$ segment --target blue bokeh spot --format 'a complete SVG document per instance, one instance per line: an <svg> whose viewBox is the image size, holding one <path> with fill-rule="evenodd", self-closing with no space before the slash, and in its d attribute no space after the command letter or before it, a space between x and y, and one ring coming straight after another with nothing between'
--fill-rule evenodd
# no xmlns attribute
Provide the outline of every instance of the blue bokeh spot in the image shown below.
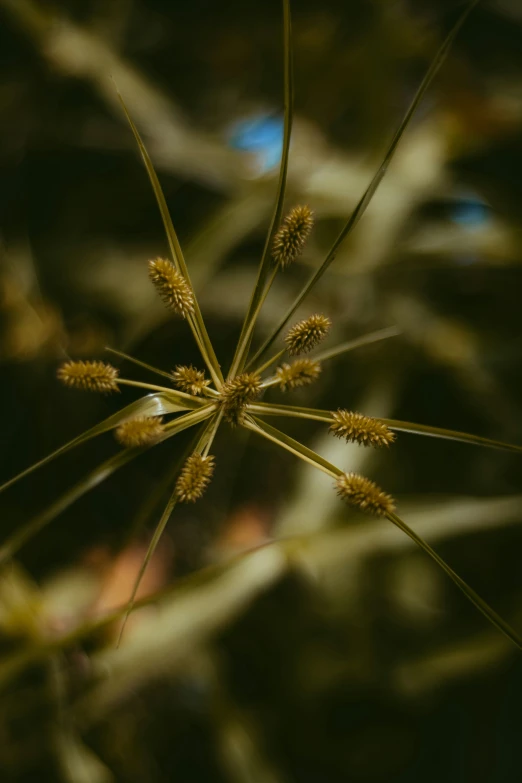
<svg viewBox="0 0 522 783"><path fill-rule="evenodd" d="M227 133L229 146L236 149L256 154L260 170L263 173L275 167L279 164L282 155L284 128L284 120L280 117L264 113L235 121L229 127Z"/></svg>
<svg viewBox="0 0 522 783"><path fill-rule="evenodd" d="M451 210L451 218L453 222L461 226L471 228L477 228L487 223L490 217L490 209L486 203L477 199L464 199L455 203Z"/></svg>

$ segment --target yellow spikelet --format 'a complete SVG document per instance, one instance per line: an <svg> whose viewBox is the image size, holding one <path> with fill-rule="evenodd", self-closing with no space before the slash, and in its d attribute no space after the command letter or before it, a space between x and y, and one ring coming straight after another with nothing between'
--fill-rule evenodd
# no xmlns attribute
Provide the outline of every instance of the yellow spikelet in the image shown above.
<svg viewBox="0 0 522 783"><path fill-rule="evenodd" d="M212 478L215 464L215 458L211 455L204 457L198 453L194 453L186 460L176 484L176 496L180 502L194 502L202 496Z"/></svg>
<svg viewBox="0 0 522 783"><path fill-rule="evenodd" d="M239 424L243 417L247 404L254 401L260 393L262 381L260 375L254 372L239 375L228 381L223 387L221 391L221 402L225 418L233 425Z"/></svg>
<svg viewBox="0 0 522 783"><path fill-rule="evenodd" d="M182 317L185 318L194 312L194 299L192 291L185 278L179 273L171 262L165 259L158 258L149 261L149 276L156 289L166 305Z"/></svg>
<svg viewBox="0 0 522 783"><path fill-rule="evenodd" d="M365 477L352 472L353 473L345 473L338 477L336 484L338 495L349 504L364 512L378 516L385 516L394 512L395 505L392 497L384 492L373 482Z"/></svg>
<svg viewBox="0 0 522 783"><path fill-rule="evenodd" d="M276 262L279 262L283 268L294 262L298 256L302 253L304 246L313 226L313 217L312 212L307 205L294 207L285 218L274 237L272 249L272 255Z"/></svg>
<svg viewBox="0 0 522 783"><path fill-rule="evenodd" d="M118 442L123 446L128 448L146 445L159 439L164 430L161 417L152 417L143 416L134 418L122 423L115 431L115 436Z"/></svg>
<svg viewBox="0 0 522 783"><path fill-rule="evenodd" d="M118 370L111 365L100 361L68 361L58 369L57 374L58 379L66 385L70 387L80 389L105 393L115 391L119 391L117 384Z"/></svg>
<svg viewBox="0 0 522 783"><path fill-rule="evenodd" d="M310 359L298 359L290 364L285 363L278 367L275 372L275 377L278 379L279 385L282 391L290 390L313 383L319 377L322 368L320 362L314 361Z"/></svg>
<svg viewBox="0 0 522 783"><path fill-rule="evenodd" d="M314 314L308 318L297 323L290 329L285 338L290 355L294 356L303 353L308 353L325 338L331 327L331 321L328 317L321 314Z"/></svg>
<svg viewBox="0 0 522 783"><path fill-rule="evenodd" d="M182 366L178 365L173 372L172 376L177 387L187 393L196 396L200 395L210 384L210 380L205 379L205 372L197 369L192 366Z"/></svg>
<svg viewBox="0 0 522 783"><path fill-rule="evenodd" d="M356 412L340 409L332 413L334 420L330 427L330 432L337 437L346 439L349 442L356 442L362 445L376 447L389 446L395 439L395 433L390 430L387 426L376 419Z"/></svg>

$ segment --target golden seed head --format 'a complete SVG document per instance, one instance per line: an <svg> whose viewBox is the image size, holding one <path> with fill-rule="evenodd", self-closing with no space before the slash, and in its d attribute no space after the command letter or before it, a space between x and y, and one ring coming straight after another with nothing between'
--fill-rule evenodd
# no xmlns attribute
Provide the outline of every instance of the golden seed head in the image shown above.
<svg viewBox="0 0 522 783"><path fill-rule="evenodd" d="M378 516L385 516L394 512L395 505L392 497L384 492L373 482L365 477L352 472L353 473L345 473L338 477L336 482L337 492L348 504L358 508L364 512Z"/></svg>
<svg viewBox="0 0 522 783"><path fill-rule="evenodd" d="M205 388L210 385L210 380L205 379L205 372L197 369L192 366L183 366L177 365L172 374L175 383L178 388L187 393L196 396L201 394Z"/></svg>
<svg viewBox="0 0 522 783"><path fill-rule="evenodd" d="M194 312L194 299L192 291L185 278L179 273L171 262L165 259L158 258L149 261L149 277L166 305L172 309L179 315L184 318Z"/></svg>
<svg viewBox="0 0 522 783"><path fill-rule="evenodd" d="M57 372L58 379L68 386L75 388L105 393L119 390L117 384L117 379L119 372L116 368L109 364L99 361L68 361L61 366Z"/></svg>
<svg viewBox="0 0 522 783"><path fill-rule="evenodd" d="M309 359L298 359L290 364L284 363L276 369L275 376L278 380L281 391L291 390L303 386L308 385L315 381L319 376L322 368L320 362Z"/></svg>
<svg viewBox="0 0 522 783"><path fill-rule="evenodd" d="M182 469L176 484L176 496L180 502L194 502L201 497L209 484L213 475L215 463L215 458L211 455L204 457L200 454L196 452L189 456Z"/></svg>
<svg viewBox="0 0 522 783"><path fill-rule="evenodd" d="M313 226L313 213L307 205L294 207L284 219L273 240L272 255L276 262L279 262L283 268L295 261L298 256L302 253L304 246Z"/></svg>
<svg viewBox="0 0 522 783"><path fill-rule="evenodd" d="M162 434L164 430L161 417L152 417L142 416L131 419L122 423L115 431L115 436L118 442L123 446L129 448L143 446L158 440Z"/></svg>
<svg viewBox="0 0 522 783"><path fill-rule="evenodd" d="M296 355L309 352L327 336L331 326L331 321L328 317L321 314L314 314L308 318L297 323L290 329L285 338L290 355Z"/></svg>
<svg viewBox="0 0 522 783"><path fill-rule="evenodd" d="M330 432L340 438L344 438L349 442L356 442L362 445L375 447L388 446L395 440L395 433L377 419L356 412L340 409L332 413L334 420L330 427Z"/></svg>
<svg viewBox="0 0 522 783"><path fill-rule="evenodd" d="M233 425L240 424L247 404L254 401L260 393L262 381L258 373L252 372L241 374L226 382L221 391L221 401L225 418Z"/></svg>

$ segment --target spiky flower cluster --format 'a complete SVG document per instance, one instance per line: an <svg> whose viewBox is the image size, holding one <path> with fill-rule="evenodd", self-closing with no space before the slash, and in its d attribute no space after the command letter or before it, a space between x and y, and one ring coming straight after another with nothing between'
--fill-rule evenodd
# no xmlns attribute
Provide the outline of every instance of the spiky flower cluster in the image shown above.
<svg viewBox="0 0 522 783"><path fill-rule="evenodd" d="M182 366L178 365L172 373L172 376L176 386L181 390L189 394L197 396L202 394L205 389L210 385L210 380L205 379L205 372L192 366Z"/></svg>
<svg viewBox="0 0 522 783"><path fill-rule="evenodd" d="M165 439L200 424L204 425L198 434L196 451L185 461L174 489L174 498L182 502L193 502L202 496L214 473L214 457L199 454L208 452L224 418L264 437L336 479L337 493L350 505L369 514L386 517L426 551L491 622L522 650L522 638L459 578L429 546L394 513L394 500L369 479L354 473L344 473L296 440L264 421L261 416L286 416L330 422L332 434L365 445L386 446L395 438L383 422L346 409L332 413L288 405L276 405L262 401L250 406L263 389L277 384L284 390L305 386L318 378L321 368L318 360L302 359L278 367L274 376L262 382L261 373L273 365L282 352L259 364L260 360L324 272L370 202L426 88L437 71L452 39L477 0L471 0L441 47L368 188L323 261L273 332L253 356L249 357L256 322L279 268L292 263L301 253L314 223L308 206L296 206L282 222L269 248L275 262L271 276L265 274L268 254L264 253L226 383L191 284L189 274L158 180L140 135L123 104L155 192L175 262L160 258L149 262L149 277L167 306L187 320L213 384L211 388L203 373L191 367L179 367L169 376L169 387L122 378L113 366L100 362L66 362L57 375L68 386L102 392L115 391L123 385L147 389L156 393L133 403L0 486L0 492L39 467L96 434L106 431L120 422L115 435L124 446L138 446ZM71 503L142 451L139 447L102 464L41 514L18 530L1 547L0 560L10 559L24 542ZM286 346L292 356L310 351L327 333L331 323L325 316L317 314L293 326L286 338ZM522 447L428 426L394 421L393 428L522 452ZM282 163L274 215L278 221L284 199L292 120L291 101L286 102ZM126 610L126 617L133 607L139 584L172 511L172 497L168 500L146 554ZM291 36L290 2L284 2L285 30L285 95L292 95ZM322 362L352 348L397 332L389 329L337 347L323 355ZM150 417L151 410L182 414L163 428L160 417ZM167 373L114 351L163 377ZM65 645L70 645L70 635L65 634ZM185 393L172 389L172 381ZM258 367L259 372L242 371Z"/></svg>
<svg viewBox="0 0 522 783"><path fill-rule="evenodd" d="M224 416L231 424L236 425L242 422L246 406L257 398L261 390L262 382L260 375L254 372L241 374L227 381L221 391L220 397Z"/></svg>
<svg viewBox="0 0 522 783"><path fill-rule="evenodd" d="M352 411L339 409L335 412L331 412L334 420L330 427L330 432L337 437L346 439L349 442L356 442L362 445L376 447L389 446L395 439L395 433L384 424L377 419Z"/></svg>
<svg viewBox="0 0 522 783"><path fill-rule="evenodd" d="M328 317L321 314L314 314L308 318L297 323L290 329L285 338L289 353L293 356L303 353L308 353L322 341L328 333L331 327L331 321Z"/></svg>
<svg viewBox="0 0 522 783"><path fill-rule="evenodd" d="M204 457L197 452L188 457L181 471L176 484L176 496L181 503L194 502L201 497L209 484L213 475L215 463L215 458L211 455Z"/></svg>
<svg viewBox="0 0 522 783"><path fill-rule="evenodd" d="M351 472L349 473L344 473L337 478L336 485L338 495L349 504L364 512L378 516L385 516L394 512L395 505L392 497L384 492L372 481L356 473Z"/></svg>
<svg viewBox="0 0 522 783"><path fill-rule="evenodd" d="M321 372L321 366L320 362L309 359L298 359L290 364L284 363L276 369L275 376L282 391L292 390L296 388L308 385L317 380Z"/></svg>
<svg viewBox="0 0 522 783"><path fill-rule="evenodd" d="M70 387L85 390L106 393L115 391L119 391L117 384L118 370L110 364L99 361L69 361L60 366L57 372L58 379L66 385Z"/></svg>
<svg viewBox="0 0 522 783"><path fill-rule="evenodd" d="M191 288L184 277L179 273L171 262L165 259L159 258L149 261L149 276L165 304L179 315L184 318L190 315L194 312L194 297Z"/></svg>
<svg viewBox="0 0 522 783"><path fill-rule="evenodd" d="M161 436L164 430L161 417L155 417L139 416L124 422L115 430L115 436L118 442L123 446L129 448L143 446L157 441Z"/></svg>
<svg viewBox="0 0 522 783"><path fill-rule="evenodd" d="M286 217L274 237L272 249L272 255L276 262L280 263L283 268L294 262L298 256L302 253L304 246L313 226L313 213L307 205L294 207Z"/></svg>

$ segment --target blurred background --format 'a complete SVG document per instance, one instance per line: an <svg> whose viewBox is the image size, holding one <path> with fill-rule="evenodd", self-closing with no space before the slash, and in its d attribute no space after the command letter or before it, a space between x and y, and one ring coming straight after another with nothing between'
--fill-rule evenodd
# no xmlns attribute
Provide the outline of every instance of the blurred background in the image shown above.
<svg viewBox="0 0 522 783"><path fill-rule="evenodd" d="M521 657L397 529L351 512L337 500L329 479L264 443L224 427L214 446L218 469L208 493L196 506L177 508L141 588L142 597L174 585L163 602L133 614L121 649L115 650L118 624L106 624L65 645L52 642L126 601L168 492L168 476L189 438L162 444L100 485L33 538L0 574L0 767L2 781L298 783L500 783L512 779L519 764ZM154 197L117 99L116 83L145 139L161 180L217 354L226 369L232 357L273 206L282 137L282 12L279 0L110 0L0 0L0 397L2 405L0 480L7 479L138 396L131 390L108 398L73 393L56 383L56 367L65 358L102 358L107 344L167 371L187 362L202 366L185 323L170 317L147 279L146 260L167 251ZM268 399L330 409L340 407L522 443L522 343L520 305L522 233L522 5L520 0L483 1L472 13L404 139L371 207L297 317L323 311L335 322L328 345L394 325L401 335L342 356L324 369L320 382L287 400L275 390ZM287 204L309 203L318 222L302 260L278 278L259 322L256 343L267 334L325 253L368 183L438 46L463 7L455 0L293 0L296 94ZM400 515L514 626L522 630L522 465L517 455L404 434L387 454L373 453L335 441L317 423L273 422L345 469L364 472L397 498ZM107 434L12 487L1 497L1 541L117 449ZM283 557L282 543L296 539L295 557ZM272 541L271 545L225 566L235 556ZM151 381L127 364L127 377ZM190 576L214 563L210 578Z"/></svg>

